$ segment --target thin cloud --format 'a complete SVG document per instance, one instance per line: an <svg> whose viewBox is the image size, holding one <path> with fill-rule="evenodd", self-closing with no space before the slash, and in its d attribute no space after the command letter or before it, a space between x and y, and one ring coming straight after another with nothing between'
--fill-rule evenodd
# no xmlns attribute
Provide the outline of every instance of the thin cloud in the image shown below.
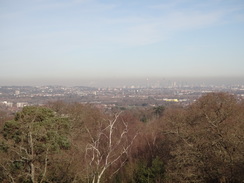
<svg viewBox="0 0 244 183"><path fill-rule="evenodd" d="M121 24L123 25L119 37L116 35L111 37L109 40L119 43L126 44L129 46L152 44L153 43L160 42L171 37L180 32L184 31L188 31L216 26L223 24L233 23L232 22L234 18L235 22L237 19L242 20L242 14L238 14L238 10L234 7L230 9L226 7L219 8L215 7L210 11L205 11L197 9L193 9L191 10L183 8L167 12L160 16L155 18L151 18L150 16L138 17L133 16L133 17L116 18L112 18L105 21L105 23ZM183 3L179 1L173 1L173 2L162 5L157 6L157 8L165 8L170 7L172 8L176 6L180 3ZM235 17L231 15L236 13ZM226 19L227 16L229 20Z"/></svg>
<svg viewBox="0 0 244 183"><path fill-rule="evenodd" d="M173 8L177 6L181 3L183 2L181 1L177 0L179 1L170 1L165 3L154 5L148 6L149 8L159 10L168 10Z"/></svg>
<svg viewBox="0 0 244 183"><path fill-rule="evenodd" d="M106 35L106 40L115 43L130 46L145 45L163 41L163 40L168 39L175 34L182 31L187 31L216 25L220 22L224 12L215 12L206 14L197 12L190 12L186 13L182 12L175 12L167 15L156 18L147 18L141 19L132 18L128 17L123 19L118 19L117 24L120 24L121 28L120 30L116 31L111 30L109 35ZM111 21L107 20L106 19L105 23L112 22L116 25L116 19L111 19Z"/></svg>

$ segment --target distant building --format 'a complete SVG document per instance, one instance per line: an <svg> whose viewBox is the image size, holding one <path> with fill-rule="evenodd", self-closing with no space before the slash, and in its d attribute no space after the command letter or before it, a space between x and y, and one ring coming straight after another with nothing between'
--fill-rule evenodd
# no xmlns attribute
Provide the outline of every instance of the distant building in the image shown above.
<svg viewBox="0 0 244 183"><path fill-rule="evenodd" d="M13 103L12 102L4 101L0 103L2 103L2 104L8 107L13 107Z"/></svg>
<svg viewBox="0 0 244 183"><path fill-rule="evenodd" d="M28 104L27 102L19 102L15 105L17 105L17 108L22 108L29 105Z"/></svg>
<svg viewBox="0 0 244 183"><path fill-rule="evenodd" d="M163 98L163 101L170 102L179 102L179 100L177 99L169 99L165 98L164 100Z"/></svg>
<svg viewBox="0 0 244 183"><path fill-rule="evenodd" d="M20 93L19 89L18 91L17 89L15 92L15 95L19 95Z"/></svg>

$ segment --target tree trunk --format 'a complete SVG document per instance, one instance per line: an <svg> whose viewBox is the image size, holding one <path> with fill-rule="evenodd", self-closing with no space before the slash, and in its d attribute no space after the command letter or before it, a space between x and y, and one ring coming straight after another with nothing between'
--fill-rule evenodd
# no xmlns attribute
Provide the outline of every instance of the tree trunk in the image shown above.
<svg viewBox="0 0 244 183"><path fill-rule="evenodd" d="M30 131L29 136L29 143L31 151L31 159L30 157L31 161L30 159L31 164L30 162L31 170L31 179L32 183L36 183L35 178L35 167L33 162L34 160L34 148L32 134Z"/></svg>

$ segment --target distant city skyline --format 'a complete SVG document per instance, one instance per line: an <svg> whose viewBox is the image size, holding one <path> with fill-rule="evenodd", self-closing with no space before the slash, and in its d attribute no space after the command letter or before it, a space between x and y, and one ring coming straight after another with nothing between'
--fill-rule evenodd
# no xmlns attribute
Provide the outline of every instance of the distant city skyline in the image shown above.
<svg viewBox="0 0 244 183"><path fill-rule="evenodd" d="M149 1L141 0L125 1L113 0L25 0L21 1L13 0L0 0L0 85L50 85L54 84L67 85L99 85L99 82L113 85L117 82L126 82L144 80L148 78L156 79L171 78L226 78L230 80L237 78L238 82L243 82L244 76L244 0L207 0L203 1L185 0L155 0Z"/></svg>
<svg viewBox="0 0 244 183"><path fill-rule="evenodd" d="M244 77L177 77L179 78L173 77L168 77L166 78L110 78L106 78L96 79L98 78L90 79L58 79L54 80L54 79L45 80L39 79L40 80L35 79L35 80L30 79L6 80L0 79L0 87L3 86L68 86L66 87L79 86L94 87L101 88L99 87L106 88L110 87L112 88L133 87L137 88L138 87L154 87L185 86L226 86L224 87L231 86L244 86Z"/></svg>

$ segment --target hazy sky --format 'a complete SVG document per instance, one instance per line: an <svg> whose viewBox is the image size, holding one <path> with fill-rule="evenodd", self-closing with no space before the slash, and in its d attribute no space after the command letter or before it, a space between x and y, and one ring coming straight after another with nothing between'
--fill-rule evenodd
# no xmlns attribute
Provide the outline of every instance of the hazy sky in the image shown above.
<svg viewBox="0 0 244 183"><path fill-rule="evenodd" d="M10 82L15 83L26 81L41 81L48 84L56 80L63 81L85 79L123 78L178 77L196 77L207 76L244 77L244 0L0 0L0 85Z"/></svg>

